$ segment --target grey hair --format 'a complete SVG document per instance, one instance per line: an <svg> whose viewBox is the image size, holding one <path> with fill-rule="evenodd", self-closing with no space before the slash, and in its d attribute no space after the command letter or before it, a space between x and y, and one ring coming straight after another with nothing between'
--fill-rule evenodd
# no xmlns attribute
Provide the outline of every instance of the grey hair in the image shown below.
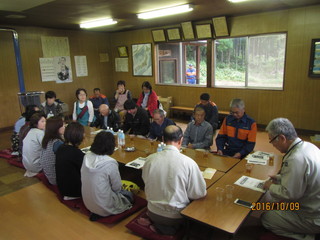
<svg viewBox="0 0 320 240"><path fill-rule="evenodd" d="M166 116L165 115L163 110L161 109L157 109L153 111L153 114L158 114L162 117Z"/></svg>
<svg viewBox="0 0 320 240"><path fill-rule="evenodd" d="M245 104L243 100L241 99L232 99L230 103L230 108L236 108L243 109L245 108Z"/></svg>
<svg viewBox="0 0 320 240"><path fill-rule="evenodd" d="M202 111L206 113L204 108L201 106L197 106L196 108L195 106L194 113Z"/></svg>
<svg viewBox="0 0 320 240"><path fill-rule="evenodd" d="M274 137L281 134L282 135L283 135L289 140L293 140L297 138L298 137L295 129L291 121L285 118L276 118L269 122L269 123L266 128L266 131L273 137Z"/></svg>

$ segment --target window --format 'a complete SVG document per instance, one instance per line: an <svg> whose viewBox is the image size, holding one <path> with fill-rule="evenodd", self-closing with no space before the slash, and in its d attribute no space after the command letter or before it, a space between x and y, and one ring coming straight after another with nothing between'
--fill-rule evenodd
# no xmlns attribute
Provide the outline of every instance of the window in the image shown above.
<svg viewBox="0 0 320 240"><path fill-rule="evenodd" d="M267 35L222 39L215 40L215 57L214 86L221 87L239 87L256 88L279 89L283 89L285 55L286 39L286 34L269 34Z"/></svg>
<svg viewBox="0 0 320 240"><path fill-rule="evenodd" d="M163 43L157 44L157 49L156 53L158 62L158 77L157 82L164 84L187 85L207 85L207 41L193 41L191 42L167 43Z"/></svg>

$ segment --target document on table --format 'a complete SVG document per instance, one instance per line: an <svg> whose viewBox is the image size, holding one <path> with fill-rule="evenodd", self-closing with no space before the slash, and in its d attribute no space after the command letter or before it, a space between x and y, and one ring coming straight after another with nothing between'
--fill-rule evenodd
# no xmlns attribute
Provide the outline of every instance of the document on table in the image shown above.
<svg viewBox="0 0 320 240"><path fill-rule="evenodd" d="M202 170L202 174L205 180L206 179L210 179L208 180L212 179L212 178L216 172L218 170L211 168L206 168L203 172Z"/></svg>
<svg viewBox="0 0 320 240"><path fill-rule="evenodd" d="M243 176L239 178L234 184L238 185L242 187L248 188L256 191L263 192L263 193L266 192L263 188L263 186L266 180L262 180L254 178L252 178L247 176Z"/></svg>
<svg viewBox="0 0 320 240"><path fill-rule="evenodd" d="M248 155L245 159L249 162L248 163L258 164L262 165L266 165L269 158L274 154L265 152L259 151L257 151L253 153Z"/></svg>
<svg viewBox="0 0 320 240"><path fill-rule="evenodd" d="M141 169L144 166L146 159L147 158L141 157L138 158L126 164L125 166L130 167L137 169Z"/></svg>
<svg viewBox="0 0 320 240"><path fill-rule="evenodd" d="M90 152L90 150L91 146L87 146L89 147L82 148L81 151L84 153ZM118 150L118 147L116 147L115 146L114 151Z"/></svg>

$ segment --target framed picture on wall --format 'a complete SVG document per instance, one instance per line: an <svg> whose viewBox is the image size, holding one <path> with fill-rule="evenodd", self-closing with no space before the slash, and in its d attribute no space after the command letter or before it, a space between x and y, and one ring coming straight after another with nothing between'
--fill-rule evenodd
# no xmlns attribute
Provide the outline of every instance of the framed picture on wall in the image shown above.
<svg viewBox="0 0 320 240"><path fill-rule="evenodd" d="M191 20L190 22L185 22L181 23L182 30L183 34L185 40L193 40L195 37L193 28Z"/></svg>
<svg viewBox="0 0 320 240"><path fill-rule="evenodd" d="M161 30L152 30L153 41L156 42L164 42L166 41L165 32L164 34L164 29L159 29Z"/></svg>
<svg viewBox="0 0 320 240"><path fill-rule="evenodd" d="M208 39L212 38L212 35L211 24L198 24L200 25L196 25L197 38L200 39Z"/></svg>
<svg viewBox="0 0 320 240"><path fill-rule="evenodd" d="M167 29L167 32L168 40L171 41L181 40L181 37L180 28L170 28L172 29Z"/></svg>
<svg viewBox="0 0 320 240"><path fill-rule="evenodd" d="M152 76L152 45L151 43L147 43L145 44L133 44L132 47L132 52L133 72L133 76Z"/></svg>
<svg viewBox="0 0 320 240"><path fill-rule="evenodd" d="M229 36L228 25L227 27L226 17L224 16L222 17L217 17L212 19L213 23L214 30L216 37L220 37Z"/></svg>
<svg viewBox="0 0 320 240"><path fill-rule="evenodd" d="M126 46L122 46L118 47L118 52L120 57L128 57L128 53L127 48Z"/></svg>
<svg viewBox="0 0 320 240"><path fill-rule="evenodd" d="M312 39L311 46L310 62L309 67L309 77L313 77L320 78L320 39Z"/></svg>

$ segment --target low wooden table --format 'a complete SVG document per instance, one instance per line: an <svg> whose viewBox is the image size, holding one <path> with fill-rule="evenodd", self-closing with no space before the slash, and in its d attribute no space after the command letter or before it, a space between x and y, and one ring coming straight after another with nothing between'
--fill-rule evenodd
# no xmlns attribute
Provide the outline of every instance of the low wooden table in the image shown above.
<svg viewBox="0 0 320 240"><path fill-rule="evenodd" d="M209 186L208 192L206 197L192 202L181 212L183 216L193 220L199 221L212 227L220 229L234 235L247 216L251 211L251 209L234 204L234 200L237 198L250 202L258 202L263 195L263 193L239 186L233 183L246 173L245 164L248 162L245 160L241 160L238 164L210 187ZM274 161L273 166L265 165L267 166L258 165L254 165L250 177L257 178L262 180L267 179L269 175L274 175L280 170L282 161L280 156L276 156ZM216 193L215 191L216 187L220 187L225 188L226 185L232 185L235 187L232 199L230 200L225 200L220 202L216 200Z"/></svg>

